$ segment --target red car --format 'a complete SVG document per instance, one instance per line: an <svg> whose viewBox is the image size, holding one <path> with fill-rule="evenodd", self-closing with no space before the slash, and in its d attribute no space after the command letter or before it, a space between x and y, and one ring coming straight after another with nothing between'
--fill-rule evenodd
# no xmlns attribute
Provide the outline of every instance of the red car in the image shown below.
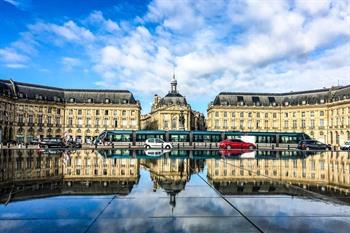
<svg viewBox="0 0 350 233"><path fill-rule="evenodd" d="M248 149L253 150L251 149L256 149L256 145L252 143L241 141L243 140L237 139L227 139L225 140L220 142L219 144L219 148L222 149L229 149L227 150L234 149Z"/></svg>

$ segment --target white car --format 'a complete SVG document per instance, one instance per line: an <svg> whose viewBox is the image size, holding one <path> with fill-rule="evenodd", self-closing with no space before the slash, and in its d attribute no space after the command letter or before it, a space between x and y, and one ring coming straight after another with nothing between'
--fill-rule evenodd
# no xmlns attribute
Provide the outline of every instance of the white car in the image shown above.
<svg viewBox="0 0 350 233"><path fill-rule="evenodd" d="M148 149L153 148L157 148L172 149L173 147L171 143L163 141L162 139L158 138L150 138L145 141L145 148Z"/></svg>
<svg viewBox="0 0 350 233"><path fill-rule="evenodd" d="M342 147L341 145L341 150L350 150L350 141L346 141Z"/></svg>
<svg viewBox="0 0 350 233"><path fill-rule="evenodd" d="M172 150L167 150L151 149L147 149L149 150L145 150L145 154L148 156L155 157L161 156L166 153L168 153Z"/></svg>

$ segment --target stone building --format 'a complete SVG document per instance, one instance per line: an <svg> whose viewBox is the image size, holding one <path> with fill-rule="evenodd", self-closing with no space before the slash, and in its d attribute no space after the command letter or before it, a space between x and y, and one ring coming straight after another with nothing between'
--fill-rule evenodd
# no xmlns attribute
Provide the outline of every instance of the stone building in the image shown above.
<svg viewBox="0 0 350 233"><path fill-rule="evenodd" d="M316 139L327 143L336 144L341 144L350 139L350 85L344 86L314 90L297 92L281 93L251 93L229 92L223 92L216 96L214 100L209 104L207 112L208 116L207 121L207 126L208 130L232 131L232 130L251 131L272 131L295 132L304 132Z"/></svg>
<svg viewBox="0 0 350 233"><path fill-rule="evenodd" d="M139 101L136 100L131 92L124 90L105 90L83 89L65 89L25 83L17 82L10 80L0 80L0 128L2 141L15 140L18 142L30 142L37 137L51 137L62 136L66 133L75 139L80 139L84 142L89 142L105 130L122 129L132 129L136 130L140 129L140 113L141 107Z"/></svg>
<svg viewBox="0 0 350 233"><path fill-rule="evenodd" d="M167 95L163 97L156 95L154 97L153 102L150 113L141 117L141 121L142 129L174 130L201 130L205 129L205 124L204 115L198 112L192 110L185 97L178 92L177 87L177 81L174 74L171 84L171 89Z"/></svg>

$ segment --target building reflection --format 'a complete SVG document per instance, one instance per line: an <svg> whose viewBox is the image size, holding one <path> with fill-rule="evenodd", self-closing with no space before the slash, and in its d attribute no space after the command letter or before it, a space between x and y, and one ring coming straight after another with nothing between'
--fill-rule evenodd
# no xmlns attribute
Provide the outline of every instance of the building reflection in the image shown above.
<svg viewBox="0 0 350 233"><path fill-rule="evenodd" d="M299 195L300 190L307 189L319 193L341 197L350 195L350 154L345 152L325 152L307 156L298 156L294 155L288 156L281 154L277 155L270 152L263 152L266 154L258 154L253 158L241 158L233 159L236 157L225 159L210 159L206 161L208 169L208 178L211 184L223 194L228 195L251 194L265 194L269 193L292 194ZM291 187L302 187L298 188L294 189Z"/></svg>
<svg viewBox="0 0 350 233"><path fill-rule="evenodd" d="M70 194L79 195L83 194L96 195L116 194L121 195L128 195L139 181L141 168L148 171L153 184L153 191L161 190L166 192L169 196L169 203L172 207L176 207L176 196L183 191L193 175L198 172L202 172L205 166L207 167L207 176L210 183L224 195L255 194L274 194L303 195L302 191L306 189L329 196L335 196L340 199L349 200L350 192L350 153L344 152L328 152L313 154L306 154L298 152L274 152L264 151L243 153L238 156L231 156L227 153L212 151L173 151L151 157L143 151L125 150L116 149L103 151L86 150L72 151L8 150L1 150L0 163L0 200L3 204L8 201L48 196Z"/></svg>

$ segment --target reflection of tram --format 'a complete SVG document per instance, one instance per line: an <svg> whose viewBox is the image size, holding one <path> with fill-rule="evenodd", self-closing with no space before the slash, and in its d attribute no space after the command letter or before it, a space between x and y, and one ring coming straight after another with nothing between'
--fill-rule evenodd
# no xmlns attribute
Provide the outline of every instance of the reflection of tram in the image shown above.
<svg viewBox="0 0 350 233"><path fill-rule="evenodd" d="M269 146L273 145L277 147L296 147L299 141L304 140L311 139L306 133L278 132L252 132L230 131L225 132L217 131L175 131L153 130L141 130L137 131L131 130L107 130L98 136L95 143L108 144L121 144L125 143L135 145L141 145L149 138L160 138L166 141L172 142L173 144L188 145L204 145L213 143L217 143L225 139L240 138L247 136L251 136L255 138L255 143L262 146Z"/></svg>

